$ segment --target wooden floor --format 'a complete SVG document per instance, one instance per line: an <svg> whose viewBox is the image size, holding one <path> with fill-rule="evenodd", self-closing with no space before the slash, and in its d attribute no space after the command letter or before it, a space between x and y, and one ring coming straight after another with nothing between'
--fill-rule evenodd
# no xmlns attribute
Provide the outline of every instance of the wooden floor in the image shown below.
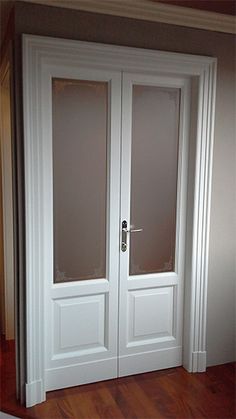
<svg viewBox="0 0 236 419"><path fill-rule="evenodd" d="M15 384L14 347L3 342L1 357L1 410L21 418L38 418L42 419L61 418L92 419L137 418L141 419L154 418L217 418L221 419L236 418L235 401L235 364L229 364L208 368L206 373L189 374L182 367L127 377L48 393L47 401L34 407L27 409L19 405L15 398Z"/></svg>

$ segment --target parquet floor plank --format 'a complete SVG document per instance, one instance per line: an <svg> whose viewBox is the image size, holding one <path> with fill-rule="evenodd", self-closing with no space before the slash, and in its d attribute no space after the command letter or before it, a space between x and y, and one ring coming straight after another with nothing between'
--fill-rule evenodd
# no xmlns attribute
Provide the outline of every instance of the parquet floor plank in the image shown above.
<svg viewBox="0 0 236 419"><path fill-rule="evenodd" d="M0 410L24 419L152 419L166 418L187 419L193 418L200 419L204 418L221 419L236 418L235 402L236 398L235 380L236 376L236 363L232 363L208 368L206 373L190 374L181 367L126 377L70 388L49 392L47 396L47 401L28 409L20 406L15 397L15 378L14 345L4 343L1 347L0 359L1 387L0 391L1 401Z"/></svg>

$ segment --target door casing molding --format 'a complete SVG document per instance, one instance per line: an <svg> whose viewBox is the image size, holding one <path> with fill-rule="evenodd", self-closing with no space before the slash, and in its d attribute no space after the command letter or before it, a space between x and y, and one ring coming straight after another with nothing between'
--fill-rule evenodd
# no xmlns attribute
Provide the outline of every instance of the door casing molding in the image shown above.
<svg viewBox="0 0 236 419"><path fill-rule="evenodd" d="M189 55L93 43L27 35L23 35L23 76L24 122L25 182L26 234L26 276L27 366L26 401L27 408L45 400L44 369L44 325L47 320L44 316L44 268L47 257L43 249L47 234L47 226L43 216L44 180L41 175L45 170L43 158L43 131L40 107L37 103L41 94L41 74L47 66L63 58L69 66L79 66L86 68L111 69L121 71L143 72L151 74L163 74L167 76L180 76L195 82L198 103L196 113L197 113L194 162L194 194L187 210L192 213L191 221L187 231L187 242L186 279L185 306L184 347L183 365L190 372L206 371L206 320L210 216L215 103L216 79L216 59L212 57Z"/></svg>

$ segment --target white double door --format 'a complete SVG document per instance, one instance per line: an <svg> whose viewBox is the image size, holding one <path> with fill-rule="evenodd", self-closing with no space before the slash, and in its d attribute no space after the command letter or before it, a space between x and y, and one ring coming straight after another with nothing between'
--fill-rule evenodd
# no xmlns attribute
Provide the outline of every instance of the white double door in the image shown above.
<svg viewBox="0 0 236 419"><path fill-rule="evenodd" d="M48 226L45 248L47 255L47 265L44 271L45 386L47 391L122 376L182 365L183 282L184 278L185 184L186 172L184 138L185 97L184 80L159 75L138 74L98 69L69 68L65 65L53 65L42 76L41 108L44 143L44 182L48 199L43 205L45 218Z"/></svg>

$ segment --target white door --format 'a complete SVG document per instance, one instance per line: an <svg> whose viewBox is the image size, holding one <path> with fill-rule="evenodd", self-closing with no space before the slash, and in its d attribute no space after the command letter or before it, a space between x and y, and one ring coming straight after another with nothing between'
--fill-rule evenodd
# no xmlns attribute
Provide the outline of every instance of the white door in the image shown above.
<svg viewBox="0 0 236 419"><path fill-rule="evenodd" d="M117 373L118 298L119 246L119 199L120 177L120 147L121 75L117 72L52 65L43 73L42 92L42 118L44 149L44 183L48 198L42 203L47 225L47 235L44 239L44 249L47 260L45 277L45 381L46 391L116 377Z"/></svg>
<svg viewBox="0 0 236 419"><path fill-rule="evenodd" d="M42 114L43 137L45 142L44 183L48 193L46 202L42 203L48 226L44 249L48 262L45 274L45 375L46 391L141 372L181 365L182 361L183 272L184 258L184 227L185 223L182 152L183 148L182 121L183 97L181 93L182 80L124 73L118 72L53 65L43 73Z"/></svg>
<svg viewBox="0 0 236 419"><path fill-rule="evenodd" d="M121 197L122 246L120 257L119 355L119 375L121 376L182 365L183 296L186 204L186 150L184 132L186 102L188 93L183 87L183 80L127 73L123 75L122 98L122 164Z"/></svg>

